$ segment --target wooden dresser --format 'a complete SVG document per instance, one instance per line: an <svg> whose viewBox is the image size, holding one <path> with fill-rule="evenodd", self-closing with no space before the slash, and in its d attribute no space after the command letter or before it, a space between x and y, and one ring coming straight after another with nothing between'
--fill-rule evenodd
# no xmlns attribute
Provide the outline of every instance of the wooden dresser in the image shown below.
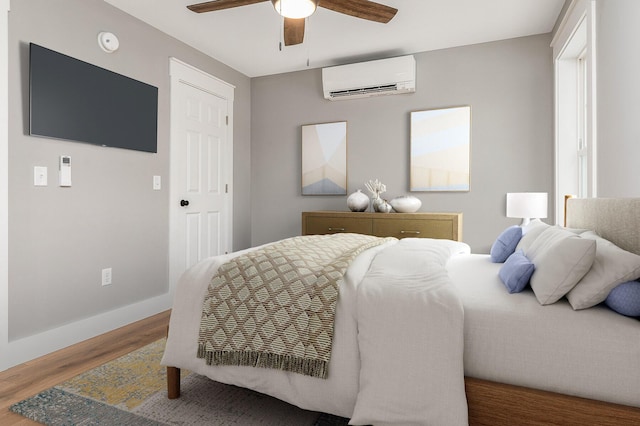
<svg viewBox="0 0 640 426"><path fill-rule="evenodd" d="M449 239L462 242L462 213L378 213L356 212L321 211L302 212L302 235L325 234L344 232L358 233L383 237L392 237L401 238L412 237Z"/></svg>

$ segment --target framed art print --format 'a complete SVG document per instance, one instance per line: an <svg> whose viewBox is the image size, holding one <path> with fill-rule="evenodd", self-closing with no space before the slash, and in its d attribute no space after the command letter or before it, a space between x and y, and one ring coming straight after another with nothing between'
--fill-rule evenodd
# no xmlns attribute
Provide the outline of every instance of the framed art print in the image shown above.
<svg viewBox="0 0 640 426"><path fill-rule="evenodd" d="M471 124L471 107L467 106L455 107L411 112L410 146L410 191L469 191L470 185L470 146Z"/></svg>
<svg viewBox="0 0 640 426"><path fill-rule="evenodd" d="M347 122L333 122L331 123L311 124L302 126L302 195L347 195L347 172L346 168L347 156Z"/></svg>

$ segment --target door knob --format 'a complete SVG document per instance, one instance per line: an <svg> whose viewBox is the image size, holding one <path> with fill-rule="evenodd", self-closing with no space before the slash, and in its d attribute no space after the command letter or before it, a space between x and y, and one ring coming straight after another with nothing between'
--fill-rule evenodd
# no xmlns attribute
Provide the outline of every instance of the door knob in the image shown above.
<svg viewBox="0 0 640 426"><path fill-rule="evenodd" d="M180 203L181 206L184 207L188 206L189 205L189 201L187 200L181 200Z"/></svg>

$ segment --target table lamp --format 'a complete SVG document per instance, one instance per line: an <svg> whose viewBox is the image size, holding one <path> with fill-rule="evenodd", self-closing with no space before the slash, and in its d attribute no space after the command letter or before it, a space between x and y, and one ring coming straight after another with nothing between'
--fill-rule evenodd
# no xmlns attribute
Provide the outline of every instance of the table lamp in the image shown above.
<svg viewBox="0 0 640 426"><path fill-rule="evenodd" d="M522 193L507 193L506 206L506 216L510 218L522 218L521 226L524 227L529 224L531 219L547 218L547 192L524 192Z"/></svg>

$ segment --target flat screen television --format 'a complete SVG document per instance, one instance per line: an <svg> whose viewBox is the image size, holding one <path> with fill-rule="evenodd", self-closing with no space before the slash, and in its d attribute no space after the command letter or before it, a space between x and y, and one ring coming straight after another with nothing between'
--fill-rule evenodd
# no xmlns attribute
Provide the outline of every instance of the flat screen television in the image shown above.
<svg viewBox="0 0 640 426"><path fill-rule="evenodd" d="M157 153L157 130L158 88L150 85L31 43L30 48L30 135L89 143L104 146Z"/></svg>

